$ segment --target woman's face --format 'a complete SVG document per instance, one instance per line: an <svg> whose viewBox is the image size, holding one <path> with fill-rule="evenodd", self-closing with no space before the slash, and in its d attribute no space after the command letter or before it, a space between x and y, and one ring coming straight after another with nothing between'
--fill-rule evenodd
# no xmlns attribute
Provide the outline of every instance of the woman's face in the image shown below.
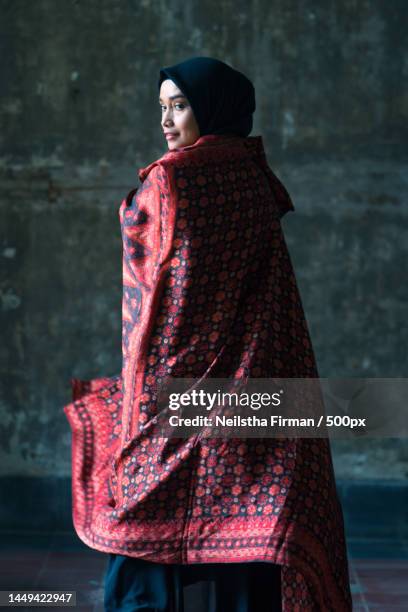
<svg viewBox="0 0 408 612"><path fill-rule="evenodd" d="M200 135L199 129L191 107L187 99L182 92L171 79L166 79L161 84L159 101L162 111L161 125L168 144L169 150L194 144Z"/></svg>

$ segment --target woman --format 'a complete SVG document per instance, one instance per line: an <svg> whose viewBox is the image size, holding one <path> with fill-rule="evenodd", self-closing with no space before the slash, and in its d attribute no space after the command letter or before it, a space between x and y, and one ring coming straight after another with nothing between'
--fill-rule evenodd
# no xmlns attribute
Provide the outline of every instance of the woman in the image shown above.
<svg viewBox="0 0 408 612"><path fill-rule="evenodd" d="M288 193L267 164L261 136L249 137L255 105L254 87L244 75L213 58L197 57L160 71L159 90L163 130L170 151L138 173L142 185L129 193L119 210L123 241L123 368L120 376L89 381L72 380L74 401L64 408L73 432L73 517L77 534L88 546L110 554L105 591L105 610L183 611L182 586L203 578L214 581L210 609L219 612L295 610L350 611L351 607L343 518L336 491L329 441L323 438L217 438L194 436L184 440L154 436L153 422L158 412L158 388L168 377L204 379L289 378L318 378L318 374L305 317L280 222L281 216L294 208Z"/></svg>

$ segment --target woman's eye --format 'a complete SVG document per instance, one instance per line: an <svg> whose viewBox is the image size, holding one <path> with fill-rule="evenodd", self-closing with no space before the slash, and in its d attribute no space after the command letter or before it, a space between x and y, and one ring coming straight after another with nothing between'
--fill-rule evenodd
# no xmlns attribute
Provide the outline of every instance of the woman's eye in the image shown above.
<svg viewBox="0 0 408 612"><path fill-rule="evenodd" d="M185 105L181 103L177 103L174 105L177 110L183 110L185 107ZM166 110L166 106L164 105L160 105L161 110L162 112Z"/></svg>

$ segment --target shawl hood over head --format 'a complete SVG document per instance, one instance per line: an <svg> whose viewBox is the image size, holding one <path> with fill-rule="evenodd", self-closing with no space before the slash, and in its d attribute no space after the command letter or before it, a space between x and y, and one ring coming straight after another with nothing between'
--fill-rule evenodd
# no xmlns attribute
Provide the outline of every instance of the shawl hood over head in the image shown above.
<svg viewBox="0 0 408 612"><path fill-rule="evenodd" d="M252 129L253 121L252 116L256 108L254 87L251 81L242 73L234 69L225 63L217 59L202 56L192 58L177 64L161 69L158 84L159 91L163 81L170 78L181 90L188 99L191 105L202 136L209 134L233 134L245 137L249 135Z"/></svg>

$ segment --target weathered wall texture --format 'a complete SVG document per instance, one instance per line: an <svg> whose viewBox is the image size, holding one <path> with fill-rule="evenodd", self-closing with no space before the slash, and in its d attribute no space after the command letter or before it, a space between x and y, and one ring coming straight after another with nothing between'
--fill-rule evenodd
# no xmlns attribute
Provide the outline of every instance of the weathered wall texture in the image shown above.
<svg viewBox="0 0 408 612"><path fill-rule="evenodd" d="M188 2L91 0L76 2L1 0L0 24L1 58L0 147L1 265L0 292L3 340L0 348L3 389L0 411L0 474L67 476L70 471L70 431L61 407L70 400L69 378L117 374L120 370L121 246L117 211L122 199L137 182L137 170L166 152L166 144L161 135L157 88L158 68L195 55L213 55L244 71L256 84L257 106L253 135L263 135L271 166L284 181L295 201L296 213L285 218L284 224L322 376L405 377L407 373L407 227L408 58L406 41L408 6L404 0L332 0L236 0ZM404 440L377 440L332 443L337 475L354 478L400 478L408 474L408 449Z"/></svg>

